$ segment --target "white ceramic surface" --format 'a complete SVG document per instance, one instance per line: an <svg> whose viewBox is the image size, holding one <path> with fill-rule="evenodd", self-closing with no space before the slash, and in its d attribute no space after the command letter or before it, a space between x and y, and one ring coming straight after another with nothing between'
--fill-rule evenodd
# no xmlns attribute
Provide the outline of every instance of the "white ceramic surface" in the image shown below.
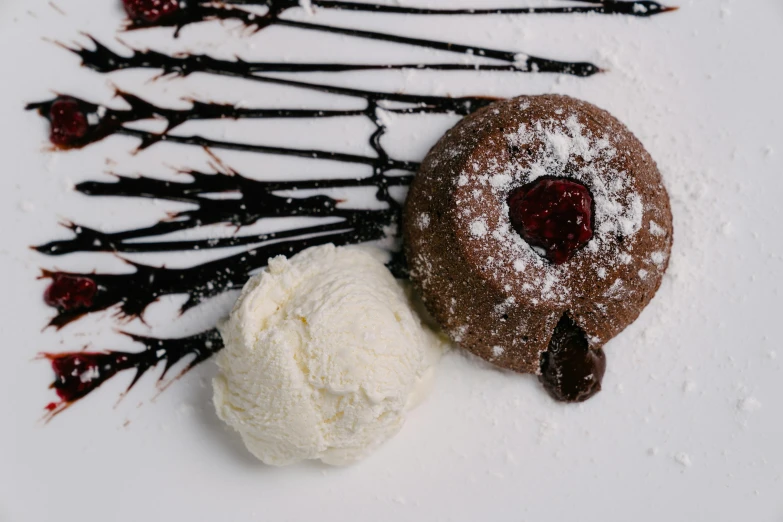
<svg viewBox="0 0 783 522"><path fill-rule="evenodd" d="M207 156L197 149L165 144L133 156L134 140L117 136L78 152L47 152L45 121L22 110L24 103L48 98L54 90L121 107L112 96L112 83L164 104L182 106L182 96L246 102L248 106L344 106L351 101L201 75L148 82L154 72L101 75L79 67L78 59L50 41L86 43L82 30L120 47L114 39L168 50L187 49L224 57L395 61L436 55L409 48L275 28L251 36L232 23L187 28L176 42L168 29L118 34L123 15L117 0L54 0L5 0L0 3L0 148L4 162L0 179L1 269L0 329L4 340L0 362L0 521L281 520L628 521L783 521L783 345L779 328L783 271L780 195L783 190L783 76L779 64L783 41L783 4L778 0L684 0L679 11L647 19L598 16L534 16L449 19L318 12L316 20L597 63L610 71L589 79L527 74L390 72L309 75L320 81L420 93L509 95L548 92L567 93L598 104L628 124L658 161L674 202L676 242L670 271L658 296L637 322L607 346L609 366L602 393L582 406L554 404L532 378L501 373L453 351L441 364L433 396L413 413L400 435L365 462L343 470L310 464L278 470L255 463L234 434L223 428L210 406L212 362L205 363L158 395L152 371L121 402L116 401L132 376L120 376L46 425L41 421L44 406L54 398L48 364L33 359L39 351L138 347L113 332L118 329L178 337L204 329L227 311L233 296L227 295L177 318L174 308L181 296L151 306L143 323L120 324L108 312L62 329L40 331L52 313L40 299L46 282L36 280L40 268L128 270L118 258L107 254L47 258L27 248L68 233L56 223L64 218L110 230L152 222L182 205L87 198L68 189L76 181L107 178L106 171L176 177L171 167L206 167ZM190 124L179 131L297 146L309 145L367 154L367 120L324 122L230 122ZM299 177L353 173L358 167L239 153L220 153L221 158L239 171L261 177L271 172ZM400 158L419 160L454 118L400 117L393 120L387 145ZM149 255L144 261L182 267L229 251L199 255ZM448 5L490 5L490 0L455 0ZM232 233L222 226L202 233Z"/></svg>

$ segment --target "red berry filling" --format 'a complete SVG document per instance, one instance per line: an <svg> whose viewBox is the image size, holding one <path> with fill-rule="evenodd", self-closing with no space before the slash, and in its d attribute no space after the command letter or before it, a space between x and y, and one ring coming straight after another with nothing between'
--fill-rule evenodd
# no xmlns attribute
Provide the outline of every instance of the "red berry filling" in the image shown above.
<svg viewBox="0 0 783 522"><path fill-rule="evenodd" d="M56 145L66 147L76 145L87 134L89 127L87 116L80 106L79 102L71 98L60 98L52 103L49 113L49 119L51 128L50 135L50 141Z"/></svg>
<svg viewBox="0 0 783 522"><path fill-rule="evenodd" d="M74 276L63 274L56 274L52 276L52 282L46 290L44 294L44 300L48 306L54 307L62 311L67 311L88 308L93 304L93 299L97 291L97 285L93 280L86 277Z"/></svg>
<svg viewBox="0 0 783 522"><path fill-rule="evenodd" d="M530 245L544 250L544 256L554 264L561 264L569 260L579 248L583 247L593 237L592 197L585 186L572 180L557 178L541 178L512 192L508 199L510 218L513 227Z"/></svg>
<svg viewBox="0 0 783 522"><path fill-rule="evenodd" d="M171 15L180 9L178 0L123 0L124 7L129 17L135 22L153 24Z"/></svg>

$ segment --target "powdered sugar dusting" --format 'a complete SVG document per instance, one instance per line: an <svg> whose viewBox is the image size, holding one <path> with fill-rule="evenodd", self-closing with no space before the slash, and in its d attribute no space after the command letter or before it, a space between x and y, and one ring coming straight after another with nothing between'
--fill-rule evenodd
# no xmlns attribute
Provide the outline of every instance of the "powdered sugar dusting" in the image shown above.
<svg viewBox="0 0 783 522"><path fill-rule="evenodd" d="M692 466L692 461L690 455L684 452L679 452L674 455L674 460L683 467L688 468Z"/></svg>
<svg viewBox="0 0 783 522"><path fill-rule="evenodd" d="M660 237L665 235L665 230L659 225L655 222L654 221L650 221L649 226L650 233L655 236Z"/></svg>
<svg viewBox="0 0 783 522"><path fill-rule="evenodd" d="M506 262L518 273L529 267L535 267L542 273L541 280L530 282L547 301L560 302L568 298L569 288L561 283L566 276L563 268L549 263L514 230L508 218L507 198L512 190L543 176L568 177L584 184L590 190L594 203L594 237L585 248L601 263L593 269L601 278L606 277L608 267L632 262L632 254L621 249L617 237L631 238L641 230L645 209L631 177L626 171L615 170L617 149L612 143L612 136L595 135L581 123L575 113L568 116L521 125L504 136L508 150L524 151L522 161L515 154L507 161L491 158L482 165L473 162L456 177L456 186L461 188L473 182L466 195L475 200L486 196L487 189L501 209L502 219L498 222L487 219L484 215L464 210L465 224L474 240L484 240L489 234L502 250L487 263L499 268Z"/></svg>
<svg viewBox="0 0 783 522"><path fill-rule="evenodd" d="M613 171L607 162L618 153L607 138L591 135L573 114L564 121L553 120L543 123L538 121L533 127L521 125L515 133L507 134L506 139L510 147L520 147L539 142L544 145L533 151L534 157L527 168L512 161L507 167L509 171L494 175L492 186L507 193L515 181L529 182L541 176L566 176L582 182L590 189L595 203L595 228L605 234L618 231L629 237L640 230L644 211L640 197L631 190L630 178L626 172ZM572 164L582 164L575 173L566 167ZM501 177L508 182L501 184L497 181Z"/></svg>
<svg viewBox="0 0 783 522"><path fill-rule="evenodd" d="M488 228L485 219L477 219L470 223L470 231L473 236L479 238L484 237L487 233Z"/></svg>
<svg viewBox="0 0 783 522"><path fill-rule="evenodd" d="M311 0L299 0L299 3L300 7L304 9L308 14L312 15L314 12L312 2Z"/></svg>
<svg viewBox="0 0 783 522"><path fill-rule="evenodd" d="M754 412L760 410L762 406L760 401L754 397L750 396L740 400L737 405L737 409L744 412Z"/></svg>

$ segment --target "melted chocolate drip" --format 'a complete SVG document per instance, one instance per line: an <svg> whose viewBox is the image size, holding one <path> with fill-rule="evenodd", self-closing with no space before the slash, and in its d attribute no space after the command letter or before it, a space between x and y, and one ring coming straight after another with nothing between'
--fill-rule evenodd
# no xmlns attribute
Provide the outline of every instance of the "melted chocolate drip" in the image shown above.
<svg viewBox="0 0 783 522"><path fill-rule="evenodd" d="M198 136L182 136L168 134L168 130L162 134L127 128L122 125L126 121L133 121L147 117L135 111L111 111L100 117L98 111L98 106L68 97L84 104L84 111L88 114L99 116L97 123L90 125L85 135L69 146L69 148L78 148L102 139L113 134L117 134L139 138L141 142L138 149L143 149L161 141L202 147L291 156L315 159L323 159L348 163L369 165L383 172L391 170L404 170L414 172L418 167L418 163L396 160L386 157L373 157L313 149L298 149L255 144L238 143L211 139ZM29 104L28 109L38 109L41 114L48 118L49 108L54 101Z"/></svg>
<svg viewBox="0 0 783 522"><path fill-rule="evenodd" d="M107 351L101 352L43 353L42 357L48 359L55 374L55 379L51 386L57 393L59 401L50 403L46 408L50 418L93 391L119 372L135 369L135 376L125 392L130 390L144 374L159 364L164 363L163 371L158 380L162 381L174 365L188 357L193 356L179 375L182 375L224 347L219 332L214 329L193 336L177 339L157 339L125 333L135 341L144 345L145 349L139 352L125 352Z"/></svg>
<svg viewBox="0 0 783 522"><path fill-rule="evenodd" d="M541 372L538 378L549 394L556 400L566 402L582 402L592 397L601 390L601 384L606 368L606 356L601 348L591 349L584 331L564 314L556 326L547 350L541 354Z"/></svg>

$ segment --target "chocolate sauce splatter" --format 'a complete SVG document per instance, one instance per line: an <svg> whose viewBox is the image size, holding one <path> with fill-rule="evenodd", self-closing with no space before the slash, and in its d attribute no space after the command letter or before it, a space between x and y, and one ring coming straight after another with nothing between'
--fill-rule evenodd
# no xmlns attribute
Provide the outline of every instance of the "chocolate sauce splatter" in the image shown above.
<svg viewBox="0 0 783 522"><path fill-rule="evenodd" d="M575 0L583 3L579 6L514 7L466 8L450 9L353 2L337 0L311 0L312 8L323 9L393 14L455 16L561 14L583 14L587 13L647 17L675 10L677 7L666 7L657 2L648 0L630 1L602 0ZM300 5L299 0L228 0L218 4L207 2L190 2L152 20L137 15L129 10L128 28L133 29L153 27L176 27L175 36L187 25L212 20L238 20L247 26L260 30L271 25L284 24L290 21L279 18L285 12ZM259 14L242 8L242 6L260 6L268 8L265 13ZM330 31L333 27L308 24L308 29ZM126 5L135 0L124 0Z"/></svg>
<svg viewBox="0 0 783 522"><path fill-rule="evenodd" d="M370 230L370 224L376 223L376 229L391 225L397 218L387 210L375 210L344 208L338 206L340 201L324 195L299 198L275 195L280 191L377 186L378 181L371 177L352 179L304 180L294 182L253 180L236 173L229 174L189 171L182 174L193 178L188 182L167 181L144 177L133 178L119 175L117 183L86 182L76 185L75 190L90 196L118 196L166 200L194 204L197 208L173 214L170 220L160 222L148 227L108 233L71 223L65 225L76 234L74 238L54 241L35 247L39 252L49 255L62 255L77 252L112 252L139 253L211 249L266 242L277 242L301 236L338 233L363 226ZM269 217L290 217L294 216L323 217L339 218L338 222L328 224L254 235L197 240L140 242L139 239L215 224L226 224L240 228ZM407 186L412 179L412 175L388 176L384 181L387 186ZM221 194L235 196L227 199L213 197Z"/></svg>
<svg viewBox="0 0 783 522"><path fill-rule="evenodd" d="M285 11L299 4L290 0L266 0L260 4L267 6L267 12L261 15L226 4L195 3L181 6L171 12L152 21L142 17L131 17L129 28L142 28L160 26L176 26L175 37L185 25L206 20L237 19L258 30L274 25L310 31L316 31L378 41L381 41L497 60L513 64L509 66L470 64L427 64L381 65L315 64L256 64L268 67L285 67L288 72L292 72L291 67L303 67L294 71L313 70L342 71L376 69L407 69L411 68L441 70L512 70L522 72L546 72L584 76L590 76L600 71L599 67L587 62L563 62L517 52L410 37L393 34L291 20L280 17ZM469 10L455 10L450 14L471 14ZM359 10L359 5L350 3L344 6ZM600 3L592 9L602 9ZM637 6L637 10L641 13L642 6ZM423 11L413 14L427 14Z"/></svg>

